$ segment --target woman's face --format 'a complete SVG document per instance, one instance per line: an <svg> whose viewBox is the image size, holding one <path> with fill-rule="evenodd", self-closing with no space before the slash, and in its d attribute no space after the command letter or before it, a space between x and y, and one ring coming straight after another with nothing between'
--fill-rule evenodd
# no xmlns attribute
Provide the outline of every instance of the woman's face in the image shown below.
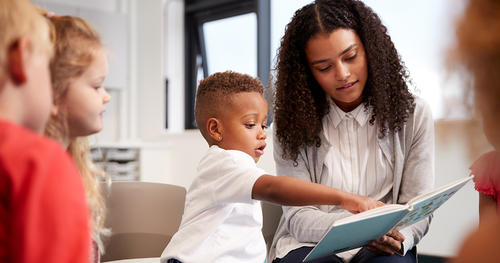
<svg viewBox="0 0 500 263"><path fill-rule="evenodd" d="M306 43L305 52L309 66L314 77L321 87L335 102L343 111L348 112L356 108L362 101L362 93L366 83L368 73L366 56L364 46L357 34L353 30L340 28L335 30L328 34L319 33L310 38Z"/></svg>

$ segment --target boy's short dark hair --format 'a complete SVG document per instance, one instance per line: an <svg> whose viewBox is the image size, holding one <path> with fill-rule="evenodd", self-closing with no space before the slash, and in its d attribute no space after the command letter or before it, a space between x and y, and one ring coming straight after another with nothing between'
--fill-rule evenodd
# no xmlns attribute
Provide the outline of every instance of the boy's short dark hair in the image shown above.
<svg viewBox="0 0 500 263"><path fill-rule="evenodd" d="M262 95L264 88L258 77L257 79L248 75L229 71L224 72L215 73L204 79L200 83L197 90L195 106L195 120L203 136L208 140L205 129L206 121L212 117L218 117L225 106L230 105L230 96L242 92L256 92Z"/></svg>

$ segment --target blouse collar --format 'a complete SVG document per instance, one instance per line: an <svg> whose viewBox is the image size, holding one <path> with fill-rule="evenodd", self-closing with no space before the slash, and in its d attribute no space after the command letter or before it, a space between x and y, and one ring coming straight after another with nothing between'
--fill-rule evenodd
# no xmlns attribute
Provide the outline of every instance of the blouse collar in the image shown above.
<svg viewBox="0 0 500 263"><path fill-rule="evenodd" d="M355 119L362 128L365 125L370 117L371 109L365 110L365 107L363 103L359 105L353 110L349 112L345 112L337 106L337 104L332 100L330 96L326 96L329 103L329 112L326 117L329 118L334 127L337 128L340 123L344 120L351 119Z"/></svg>

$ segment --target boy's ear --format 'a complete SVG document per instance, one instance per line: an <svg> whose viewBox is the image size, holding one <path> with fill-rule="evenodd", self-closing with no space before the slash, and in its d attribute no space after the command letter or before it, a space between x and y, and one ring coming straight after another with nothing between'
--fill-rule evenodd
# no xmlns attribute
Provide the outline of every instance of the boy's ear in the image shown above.
<svg viewBox="0 0 500 263"><path fill-rule="evenodd" d="M222 140L222 134L223 130L221 121L219 119L215 118L212 117L207 120L207 128L206 126L209 135L214 141L219 142Z"/></svg>
<svg viewBox="0 0 500 263"><path fill-rule="evenodd" d="M26 71L27 61L29 57L30 49L30 44L29 40L25 37L21 37L9 47L7 61L8 69L10 77L15 84L19 85L24 84L27 80L27 73Z"/></svg>

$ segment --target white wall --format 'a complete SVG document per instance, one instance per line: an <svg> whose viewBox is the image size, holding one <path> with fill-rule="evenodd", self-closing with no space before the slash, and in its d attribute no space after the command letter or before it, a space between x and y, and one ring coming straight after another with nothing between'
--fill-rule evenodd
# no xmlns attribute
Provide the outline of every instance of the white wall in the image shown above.
<svg viewBox="0 0 500 263"><path fill-rule="evenodd" d="M51 3L67 5L78 7L82 7L86 8L95 9L102 11L112 12L116 12L120 9L124 2L124 0L88 0L84 1L78 0L31 0L37 4L41 2L46 3Z"/></svg>
<svg viewBox="0 0 500 263"><path fill-rule="evenodd" d="M184 111L179 109L184 109L184 84L185 80L184 55L184 4L183 0L169 0L165 2L164 15L165 23L166 25L164 38L166 48L164 57L165 61L165 77L168 78L169 85L168 106L168 118L169 122L168 129L170 133L181 132L184 130Z"/></svg>
<svg viewBox="0 0 500 263"><path fill-rule="evenodd" d="M131 74L129 125L130 135L125 139L131 141L142 141L149 142L158 140L162 141L167 140L167 134L182 132L184 123L184 15L184 4L182 0L148 0L144 1L132 0L127 0L130 12L130 32L131 58L130 62ZM168 78L168 103L167 103L165 78ZM169 126L167 131L166 125L167 113L166 105L168 105L168 116Z"/></svg>
<svg viewBox="0 0 500 263"><path fill-rule="evenodd" d="M468 168L479 155L491 149L481 131L481 127L477 122L469 121L438 121L435 123L436 149L436 186L440 186L468 175L469 173ZM465 235L469 233L470 229L477 226L478 220L478 194L473 188L473 184L469 183L446 203L434 213L434 217L428 233L421 242L418 247L418 253L443 256L453 256L461 243Z"/></svg>
<svg viewBox="0 0 500 263"><path fill-rule="evenodd" d="M164 134L164 125L166 116L165 111L165 89L163 77L164 69L163 60L164 48L163 25L164 21L163 14L163 0L134 1L130 0L131 22L131 42L132 47L133 61L131 61L132 73L135 77L135 82L132 82L131 95L131 99L136 103L132 115L131 125L130 129L135 129L136 133L128 139L132 140L154 138Z"/></svg>
<svg viewBox="0 0 500 263"><path fill-rule="evenodd" d="M142 152L141 161L142 173L141 180L152 182L160 182L180 185L188 189L196 174L196 169L199 161L208 149L208 145L198 130L193 130L182 133L168 135L168 146L164 147L146 146ZM275 175L275 167L272 155L273 149L271 133L273 131L269 128L268 133L267 144L264 155L257 165L269 173Z"/></svg>

